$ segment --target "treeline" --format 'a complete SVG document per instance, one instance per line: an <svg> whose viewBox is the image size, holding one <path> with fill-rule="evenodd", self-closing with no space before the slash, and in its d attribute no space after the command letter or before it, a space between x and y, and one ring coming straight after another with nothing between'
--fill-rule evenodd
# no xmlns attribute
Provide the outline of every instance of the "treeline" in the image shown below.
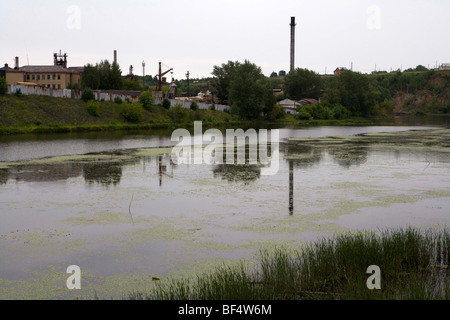
<svg viewBox="0 0 450 320"><path fill-rule="evenodd" d="M313 118L329 119L353 116L368 116L385 115L391 113L396 109L403 112L414 111L420 111L436 113L448 113L450 109L450 74L438 71L424 71L419 65L415 70L411 69L404 72L376 73L370 75L349 71L343 71L339 76L321 76L314 72L306 69L297 69L291 72L280 82L278 78L276 83L272 80L273 88L281 88L285 92L277 97L278 101L287 98L294 100L309 98L320 99L320 103L313 106L303 106L299 108L299 117L305 120L309 116ZM405 96L407 99L398 99Z"/></svg>
<svg viewBox="0 0 450 320"><path fill-rule="evenodd" d="M244 119L254 119L263 116L271 121L286 117L285 110L276 102L288 98L293 100L310 99L320 100L320 103L298 107L297 118L301 120L314 119L342 119L350 117L365 117L383 115L399 112L446 113L450 112L450 76L448 72L433 71L421 66L401 72L377 72L369 75L347 70L336 76L322 76L310 70L298 68L288 73L283 77L266 77L262 72L261 68L247 60L243 62L231 61L213 67L212 78L183 81L175 81L178 87L178 95L196 95L200 91L211 91L218 103L231 105L231 112ZM110 90L136 90L143 91L152 87L158 79L150 76L129 78L122 77L120 67L117 63L111 63L106 59L95 65L86 64L82 77L82 88ZM272 91L278 87L283 93L275 97Z"/></svg>
<svg viewBox="0 0 450 320"><path fill-rule="evenodd" d="M107 60L103 60L95 65L91 64L87 64L84 68L82 75L81 89L84 89L88 88L94 90L132 90L141 91L144 89L140 83L140 82L135 79L123 77L119 64L115 62L111 63Z"/></svg>

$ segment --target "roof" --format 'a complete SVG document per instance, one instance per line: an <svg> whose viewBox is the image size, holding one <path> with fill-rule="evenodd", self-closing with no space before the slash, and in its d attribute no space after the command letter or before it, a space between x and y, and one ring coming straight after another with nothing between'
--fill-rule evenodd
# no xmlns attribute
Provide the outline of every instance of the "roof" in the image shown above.
<svg viewBox="0 0 450 320"><path fill-rule="evenodd" d="M4 67L0 68L0 71L8 71L13 70L13 69L6 65Z"/></svg>
<svg viewBox="0 0 450 320"><path fill-rule="evenodd" d="M303 99L299 101L301 103L306 102L304 103L311 104L315 104L319 103L319 101L315 99L311 99L307 98L308 99Z"/></svg>
<svg viewBox="0 0 450 320"><path fill-rule="evenodd" d="M84 67L76 66L78 67L68 67L67 69L75 72L82 73L84 71Z"/></svg>
<svg viewBox="0 0 450 320"><path fill-rule="evenodd" d="M56 66L50 65L48 66L24 66L17 69L9 70L12 72L17 72L36 73L76 73L77 71L69 69L67 69L61 66Z"/></svg>

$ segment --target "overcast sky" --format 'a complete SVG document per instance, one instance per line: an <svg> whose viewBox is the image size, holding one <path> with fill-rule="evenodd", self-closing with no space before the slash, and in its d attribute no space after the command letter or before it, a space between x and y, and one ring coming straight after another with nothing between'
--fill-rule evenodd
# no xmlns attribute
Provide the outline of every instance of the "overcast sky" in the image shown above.
<svg viewBox="0 0 450 320"><path fill-rule="evenodd" d="M387 70L414 67L420 64L429 67L450 61L450 0L317 0L313 1L287 0L268 1L262 0L104 0L17 0L11 1L1 0L0 13L0 64L14 65L14 57L19 56L21 65L44 65L53 63L53 53L61 50L69 55L69 66L80 66L106 59L112 61L114 49L118 51L118 61L124 74L128 73L129 66L133 65L135 74L142 75L142 61L146 61L146 74L156 75L158 61L174 69L174 78L182 80L189 69L192 78L210 76L214 65L219 65L230 60L242 62L246 59L260 66L266 75L283 70L289 71L290 57L290 16L296 16L296 67L307 68L322 74L331 73L338 66L350 68L353 62L353 70L367 73L375 70Z"/></svg>

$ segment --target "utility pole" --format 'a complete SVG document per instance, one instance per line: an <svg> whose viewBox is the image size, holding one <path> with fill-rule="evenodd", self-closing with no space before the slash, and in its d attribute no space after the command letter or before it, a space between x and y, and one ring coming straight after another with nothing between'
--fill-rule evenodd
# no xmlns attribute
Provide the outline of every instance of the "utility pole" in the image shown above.
<svg viewBox="0 0 450 320"><path fill-rule="evenodd" d="M188 98L190 95L189 82L189 78L190 74L188 70L186 74L187 80L187 84L188 92L187 96L188 94Z"/></svg>

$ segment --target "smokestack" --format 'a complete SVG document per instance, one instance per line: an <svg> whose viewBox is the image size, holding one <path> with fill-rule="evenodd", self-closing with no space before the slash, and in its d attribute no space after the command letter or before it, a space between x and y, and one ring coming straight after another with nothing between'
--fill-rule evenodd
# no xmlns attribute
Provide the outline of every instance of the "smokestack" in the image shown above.
<svg viewBox="0 0 450 320"><path fill-rule="evenodd" d="M291 29L291 43L290 62L290 71L293 71L295 68L295 28L296 24L295 21L295 17L291 17L291 25L290 23Z"/></svg>
<svg viewBox="0 0 450 320"><path fill-rule="evenodd" d="M15 70L19 69L19 57L15 57L15 68L13 69L17 69Z"/></svg>
<svg viewBox="0 0 450 320"><path fill-rule="evenodd" d="M117 50L114 50L114 63L117 64Z"/></svg>

